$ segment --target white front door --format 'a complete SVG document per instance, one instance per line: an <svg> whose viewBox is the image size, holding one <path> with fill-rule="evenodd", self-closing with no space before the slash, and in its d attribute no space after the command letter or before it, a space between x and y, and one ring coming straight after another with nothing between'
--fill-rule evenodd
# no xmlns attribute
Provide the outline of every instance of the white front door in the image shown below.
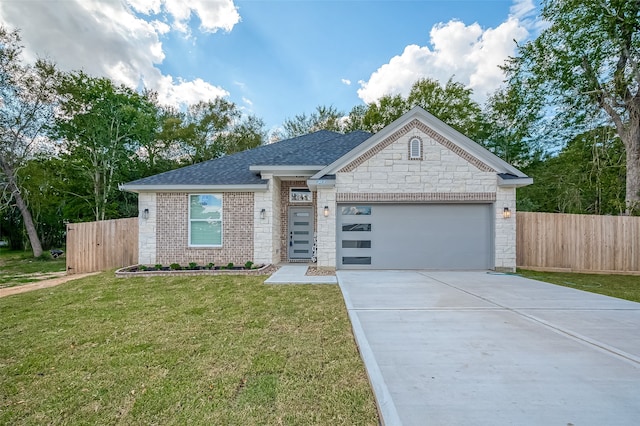
<svg viewBox="0 0 640 426"><path fill-rule="evenodd" d="M314 222L313 220L313 207L290 207L288 221L288 259L312 259Z"/></svg>

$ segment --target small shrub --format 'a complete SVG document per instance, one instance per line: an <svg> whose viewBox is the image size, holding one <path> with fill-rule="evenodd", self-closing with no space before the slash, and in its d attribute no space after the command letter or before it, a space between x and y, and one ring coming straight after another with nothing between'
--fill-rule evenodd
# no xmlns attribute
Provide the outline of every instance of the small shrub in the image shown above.
<svg viewBox="0 0 640 426"><path fill-rule="evenodd" d="M210 262L207 266L208 269L213 270L215 265L214 264L213 262Z"/></svg>
<svg viewBox="0 0 640 426"><path fill-rule="evenodd" d="M170 266L170 269L173 270L180 270L183 268L179 265L181 264L176 263L172 263Z"/></svg>
<svg viewBox="0 0 640 426"><path fill-rule="evenodd" d="M197 269L198 266L196 262L190 262L189 265L189 269L193 270Z"/></svg>
<svg viewBox="0 0 640 426"><path fill-rule="evenodd" d="M253 262L251 261L247 261L244 265L245 269L252 269L253 265Z"/></svg>
<svg viewBox="0 0 640 426"><path fill-rule="evenodd" d="M139 271L146 271L150 268L148 268L144 265L139 265L138 268Z"/></svg>
<svg viewBox="0 0 640 426"><path fill-rule="evenodd" d="M157 270L161 270L162 268L162 264L157 264L153 267Z"/></svg>
<svg viewBox="0 0 640 426"><path fill-rule="evenodd" d="M228 269L232 269L234 268L234 264L233 262L229 262L226 267Z"/></svg>

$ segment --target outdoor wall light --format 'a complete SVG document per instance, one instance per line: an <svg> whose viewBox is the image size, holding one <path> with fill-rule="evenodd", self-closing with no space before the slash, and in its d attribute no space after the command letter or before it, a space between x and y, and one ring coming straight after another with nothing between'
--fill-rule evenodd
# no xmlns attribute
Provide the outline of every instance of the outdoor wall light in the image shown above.
<svg viewBox="0 0 640 426"><path fill-rule="evenodd" d="M328 217L329 215L329 208L328 206L324 206L324 210L323 211L324 217Z"/></svg>
<svg viewBox="0 0 640 426"><path fill-rule="evenodd" d="M149 217L149 209L147 208L143 210L141 214L142 219L147 220Z"/></svg>
<svg viewBox="0 0 640 426"><path fill-rule="evenodd" d="M510 207L504 207L503 212L503 218L506 219L510 218L511 216L511 212L509 208Z"/></svg>
<svg viewBox="0 0 640 426"><path fill-rule="evenodd" d="M266 209L264 208L262 208L260 212L260 217L261 219L265 219L266 215Z"/></svg>

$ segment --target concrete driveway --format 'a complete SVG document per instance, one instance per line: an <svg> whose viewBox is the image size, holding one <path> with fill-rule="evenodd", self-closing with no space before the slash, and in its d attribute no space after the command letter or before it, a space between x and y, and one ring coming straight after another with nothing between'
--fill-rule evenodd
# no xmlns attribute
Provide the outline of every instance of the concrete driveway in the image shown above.
<svg viewBox="0 0 640 426"><path fill-rule="evenodd" d="M337 275L349 312L358 344L374 389L384 425L576 425L640 425L640 304L548 284L516 276L480 271L471 272L393 271L338 271Z"/></svg>

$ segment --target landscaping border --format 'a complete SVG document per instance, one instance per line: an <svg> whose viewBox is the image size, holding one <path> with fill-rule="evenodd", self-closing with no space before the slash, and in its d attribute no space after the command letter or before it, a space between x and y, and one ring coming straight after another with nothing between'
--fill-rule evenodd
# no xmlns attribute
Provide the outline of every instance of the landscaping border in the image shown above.
<svg viewBox="0 0 640 426"><path fill-rule="evenodd" d="M277 270L277 266L269 264L256 269L247 270L245 269L219 269L213 270L209 269L191 270L150 270L130 272L126 270L135 267L144 265L132 265L119 269L115 271L115 276L120 278L137 277L171 276L188 276L211 275L266 275L271 274Z"/></svg>

